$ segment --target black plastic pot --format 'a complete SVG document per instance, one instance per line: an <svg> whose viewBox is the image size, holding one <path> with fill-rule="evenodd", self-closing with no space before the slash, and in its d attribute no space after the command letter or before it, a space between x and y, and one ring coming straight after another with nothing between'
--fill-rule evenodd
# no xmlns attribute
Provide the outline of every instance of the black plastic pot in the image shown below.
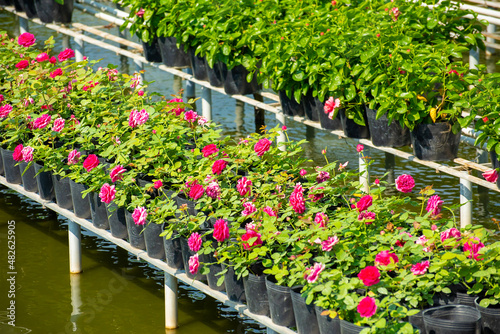
<svg viewBox="0 0 500 334"><path fill-rule="evenodd" d="M342 124L342 127L345 135L350 138L365 139L370 138L370 132L368 126L359 125L352 120L347 117L343 108L339 112ZM364 114L365 124L368 124L366 117L366 111Z"/></svg>
<svg viewBox="0 0 500 334"><path fill-rule="evenodd" d="M226 291L226 289L224 281L223 280L221 286L217 286L218 280L222 277L218 274L223 271L222 264L218 263L213 254L208 254L210 255L203 255L203 262L207 263L211 263L209 267L210 272L207 275L207 281L210 288L215 290L218 291Z"/></svg>
<svg viewBox="0 0 500 334"><path fill-rule="evenodd" d="M82 197L82 192L89 188L88 186L78 183L76 183L72 180L70 180L70 187L73 207L73 211L77 217L86 219L91 218L91 213L89 196Z"/></svg>
<svg viewBox="0 0 500 334"><path fill-rule="evenodd" d="M266 276L266 284L269 302L269 306L271 318L273 322L278 325L289 327L293 327L296 325L292 301L291 297L290 288L284 286L280 286L276 284L273 278Z"/></svg>
<svg viewBox="0 0 500 334"><path fill-rule="evenodd" d="M315 98L313 97L311 93L308 93L308 94L302 97L303 106L304 110L304 114L305 118L309 120L318 122L319 120L319 116Z"/></svg>
<svg viewBox="0 0 500 334"><path fill-rule="evenodd" d="M195 49L191 47L188 51L189 56L193 73L193 75L196 79L201 80L208 81L208 73L207 69L208 67L206 59L195 54Z"/></svg>
<svg viewBox="0 0 500 334"><path fill-rule="evenodd" d="M265 275L260 275L258 276L251 273L243 279L248 309L251 312L258 315L270 316L269 303L266 284Z"/></svg>
<svg viewBox="0 0 500 334"><path fill-rule="evenodd" d="M163 231L164 225L162 224L149 223L146 227L144 233L146 248L148 255L149 256L155 259L161 259L161 260L165 259L165 253L163 240L164 238L159 236Z"/></svg>
<svg viewBox="0 0 500 334"><path fill-rule="evenodd" d="M222 63L218 62L216 63L215 63L213 68L212 68L207 64L207 74L210 84L215 87L223 87L224 85L223 67Z"/></svg>
<svg viewBox="0 0 500 334"><path fill-rule="evenodd" d="M145 226L141 225L136 225L130 212L126 210L125 213L127 227L128 235L129 242L132 247L139 249L145 250L146 248L145 242L144 235L142 232Z"/></svg>
<svg viewBox="0 0 500 334"><path fill-rule="evenodd" d="M159 40L155 37L153 40L148 43L144 42L142 42L143 49L144 55L147 61L158 63L162 63L162 57L160 47L158 41Z"/></svg>
<svg viewBox="0 0 500 334"><path fill-rule="evenodd" d="M384 114L377 121L376 116L376 111L365 105L367 117L372 142L375 146L392 147L399 147L411 145L411 138L409 129L405 127L403 128L398 122L394 121L388 126L388 117Z"/></svg>
<svg viewBox="0 0 500 334"><path fill-rule="evenodd" d="M37 11L35 5L35 0L19 0L19 2L23 10L29 18L33 18L37 17Z"/></svg>
<svg viewBox="0 0 500 334"><path fill-rule="evenodd" d="M28 163L24 162L20 162L19 164L20 172L22 175L22 183L25 190L29 192L38 192L38 186L35 174L36 174L35 169L33 163L27 170Z"/></svg>
<svg viewBox="0 0 500 334"><path fill-rule="evenodd" d="M481 315L479 311L472 307L461 305L448 305L428 309L423 312L423 316L425 325L426 333L429 334L481 334Z"/></svg>
<svg viewBox="0 0 500 334"><path fill-rule="evenodd" d="M481 322L483 334L500 334L500 308L498 304L493 307L484 308L479 305L480 299L476 299L475 304L476 309L480 312L481 316Z"/></svg>
<svg viewBox="0 0 500 334"><path fill-rule="evenodd" d="M72 18L72 14L74 6L74 0L65 0L63 5L56 3L55 0L35 0L35 5L38 16L43 23L50 23L54 22L61 23L71 23Z"/></svg>
<svg viewBox="0 0 500 334"><path fill-rule="evenodd" d="M455 159L457 157L460 141L461 133L454 134L451 129L451 124L447 122L440 122L442 123L424 124L418 124L411 133L411 137L414 155L421 160L434 161L443 161Z"/></svg>
<svg viewBox="0 0 500 334"><path fill-rule="evenodd" d="M181 196L177 196L176 199L178 208L179 207L181 207L183 205L187 205L187 213L191 216L196 216L198 212L195 208L196 204L196 202L189 200Z"/></svg>
<svg viewBox="0 0 500 334"><path fill-rule="evenodd" d="M8 6L12 5L12 2L9 0L0 0L0 6Z"/></svg>
<svg viewBox="0 0 500 334"><path fill-rule="evenodd" d="M91 210L91 214L93 226L102 229L109 229L109 225L107 213L106 208L106 204L103 202L101 200L98 193L92 192L89 195Z"/></svg>
<svg viewBox="0 0 500 334"><path fill-rule="evenodd" d="M1 156L1 150L0 152L0 175L4 176L5 174L3 162L3 160Z"/></svg>
<svg viewBox="0 0 500 334"><path fill-rule="evenodd" d="M18 163L13 159L13 151L1 148L1 152L4 169L5 177L7 182L13 184L22 184L22 179L19 166L15 165Z"/></svg>
<svg viewBox="0 0 500 334"><path fill-rule="evenodd" d="M290 97L289 99L285 91L279 91L278 94L280 99L280 103L284 114L286 115L293 116L298 116L303 117L304 115L304 109L303 102L299 103L298 104L296 100L292 93L291 99Z"/></svg>
<svg viewBox="0 0 500 334"><path fill-rule="evenodd" d="M184 265L184 269L186 274L188 278L206 282L208 280L207 279L206 275L201 275L199 269L197 274L192 274L189 270L189 258L197 253L192 251L189 248L188 244L187 239L181 237L180 240L182 252L182 256ZM199 258L200 262L202 262L201 258Z"/></svg>
<svg viewBox="0 0 500 334"><path fill-rule="evenodd" d="M21 0L12 0L11 3L12 4L14 5L16 11L21 12L23 11L23 7L21 3Z"/></svg>
<svg viewBox="0 0 500 334"><path fill-rule="evenodd" d="M342 130L342 123L339 114L333 119L330 119L326 113L324 111L324 103L319 100L318 98L314 98L320 123L322 128L324 129L331 130Z"/></svg>
<svg viewBox="0 0 500 334"><path fill-rule="evenodd" d="M306 304L306 300L301 295L301 291L304 286L296 286L291 289L291 296L293 305L293 309L296 322L297 332L300 334L320 334L318 323L314 306L313 304Z"/></svg>
<svg viewBox="0 0 500 334"><path fill-rule="evenodd" d="M178 269L184 269L184 266L180 238L173 236L169 239L164 238L164 246L165 252L166 262L171 268Z"/></svg>
<svg viewBox="0 0 500 334"><path fill-rule="evenodd" d="M69 210L73 210L73 205L71 193L70 180L68 177L63 178L59 175L52 174L52 178L56 200L56 203L62 208Z"/></svg>
<svg viewBox="0 0 500 334"><path fill-rule="evenodd" d="M259 86L256 79L256 75L255 74L251 82L247 82L247 78L248 72L243 65L238 65L228 71L223 64L223 76L225 74L224 89L226 94L231 95L237 94L242 95L253 94L259 90Z"/></svg>
<svg viewBox="0 0 500 334"><path fill-rule="evenodd" d="M115 203L112 202L106 206L106 210L111 233L116 238L126 239L128 236L125 213L126 210L122 207L118 208Z"/></svg>
<svg viewBox="0 0 500 334"><path fill-rule="evenodd" d="M246 298L243 281L242 279L237 279L237 276L234 271L233 267L227 267L227 272L225 274L224 279L226 291L227 295L230 300L235 302L246 303ZM226 268L226 267L223 263L222 268Z"/></svg>
<svg viewBox="0 0 500 334"><path fill-rule="evenodd" d="M42 200L53 201L51 200L55 199L55 195L54 188L52 180L52 172L48 171L40 172L43 168L43 166L35 162L34 164L38 186L38 193Z"/></svg>
<svg viewBox="0 0 500 334"><path fill-rule="evenodd" d="M328 315L321 315L321 313L325 310L319 306L315 306L316 317L317 319L319 330L321 334L340 334L341 332L340 325L340 321L338 317L332 318Z"/></svg>
<svg viewBox="0 0 500 334"><path fill-rule="evenodd" d="M420 312L412 316L409 316L408 318L408 322L413 325L413 327L418 329L420 332L421 333L425 333L425 326L423 318L423 311L420 311Z"/></svg>
<svg viewBox="0 0 500 334"><path fill-rule="evenodd" d="M162 60L165 65L171 67L186 67L190 66L190 62L189 57L184 50L182 44L180 49L177 46L177 41L175 37L159 37L158 40L162 57Z"/></svg>
<svg viewBox="0 0 500 334"><path fill-rule="evenodd" d="M349 322L342 320L340 320L340 330L341 334L357 334L361 332L362 330L366 328L366 327L359 326Z"/></svg>

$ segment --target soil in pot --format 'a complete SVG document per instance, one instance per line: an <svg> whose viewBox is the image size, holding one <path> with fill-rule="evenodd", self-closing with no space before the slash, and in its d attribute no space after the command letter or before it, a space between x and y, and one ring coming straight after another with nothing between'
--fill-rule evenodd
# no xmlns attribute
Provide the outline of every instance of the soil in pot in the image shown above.
<svg viewBox="0 0 500 334"><path fill-rule="evenodd" d="M357 334L361 332L362 330L366 328L366 327L359 326L349 322L342 320L340 320L340 328L341 334Z"/></svg>
<svg viewBox="0 0 500 334"><path fill-rule="evenodd" d="M162 60L165 65L171 67L186 67L190 66L190 62L189 57L184 50L183 44L178 49L177 45L177 41L175 37L159 37L158 40L162 57Z"/></svg>
<svg viewBox="0 0 500 334"><path fill-rule="evenodd" d="M177 269L184 269L184 266L180 238L175 234L169 239L164 238L164 246L166 259L166 263L172 268Z"/></svg>
<svg viewBox="0 0 500 334"><path fill-rule="evenodd" d="M251 312L258 315L270 316L269 303L265 278L265 275L255 275L251 273L243 279L244 283L244 288L248 307Z"/></svg>
<svg viewBox="0 0 500 334"><path fill-rule="evenodd" d="M70 187L72 199L73 209L74 212L77 217L85 219L91 218L90 200L88 195L82 198L82 192L88 189L88 186L79 183L75 183L73 180L70 180Z"/></svg>
<svg viewBox="0 0 500 334"><path fill-rule="evenodd" d="M70 179L67 177L63 178L59 175L52 174L52 178L56 200L56 203L62 208L69 210L73 210L73 203L71 194Z"/></svg>
<svg viewBox="0 0 500 334"><path fill-rule="evenodd" d="M366 139L370 138L370 132L368 126L363 126L358 124L353 120L348 118L345 113L345 109L341 109L339 112L342 124L342 127L345 135L350 138L362 139ZM366 117L366 111L364 114L365 124L368 124Z"/></svg>
<svg viewBox="0 0 500 334"><path fill-rule="evenodd" d="M101 200L98 193L92 192L89 195L91 210L91 214L93 226L100 229L109 229L109 225L107 213L106 208L106 204L103 202Z"/></svg>
<svg viewBox="0 0 500 334"><path fill-rule="evenodd" d="M290 289L289 287L277 285L275 280L273 277L267 276L266 279L266 284L268 295L270 312L273 323L283 326L289 327L293 327L296 325L291 296Z"/></svg>
<svg viewBox="0 0 500 334"><path fill-rule="evenodd" d="M376 110L371 109L367 106L365 106L366 110L367 118L372 141L375 146L390 147L398 147L407 146L411 144L410 132L408 128L401 126L398 122L394 121L388 126L388 117L384 114L377 121L376 116Z"/></svg>
<svg viewBox="0 0 500 334"><path fill-rule="evenodd" d="M226 74L224 83L224 87L225 93L229 95L233 95L237 94L242 95L253 94L259 90L259 86L255 74L251 82L247 82L247 78L248 72L243 65L239 65L230 70L226 70Z"/></svg>
<svg viewBox="0 0 500 334"><path fill-rule="evenodd" d="M481 307L479 303L481 299L479 297L475 302L476 309L480 312L481 316L481 322L483 334L500 334L500 305L491 305L487 308Z"/></svg>
<svg viewBox="0 0 500 334"><path fill-rule="evenodd" d="M126 210L125 209L125 213L128 235L129 243L130 243L132 247L143 250L147 249L146 248L143 231L144 227L143 225L139 225L135 224L134 219L133 221L132 213Z"/></svg>
<svg viewBox="0 0 500 334"><path fill-rule="evenodd" d="M194 279L205 282L207 281L207 279L206 275L204 275L200 274L199 269L197 274L192 274L189 270L189 261L190 257L195 255L197 253L190 250L188 244L187 239L181 237L180 239L182 252L182 256L184 265L184 269L186 274L190 279ZM202 262L201 258L200 260L199 258L200 262Z"/></svg>
<svg viewBox="0 0 500 334"><path fill-rule="evenodd" d="M227 268L223 263L222 268L226 268L228 269L224 276L225 287L227 295L230 300L235 302L246 303L246 298L243 281L242 279L237 279L237 276L232 266Z"/></svg>
<svg viewBox="0 0 500 334"><path fill-rule="evenodd" d="M149 256L155 259L161 259L161 260L165 259L165 253L163 239L160 235L163 231L165 225L161 224L150 223L145 227L144 234L146 249Z"/></svg>
<svg viewBox="0 0 500 334"><path fill-rule="evenodd" d="M51 201L55 198L55 194L52 179L52 172L48 171L40 172L43 168L43 165L36 163L34 164L38 186L38 193L40 197L44 200Z"/></svg>
<svg viewBox="0 0 500 334"><path fill-rule="evenodd" d="M115 203L112 202L106 206L106 210L110 227L111 234L117 238L126 239L128 236L125 214L125 210L122 206L118 208Z"/></svg>
<svg viewBox="0 0 500 334"><path fill-rule="evenodd" d="M429 334L481 334L481 315L479 311L472 307L461 305L448 305L428 309L423 312L423 316L425 325L426 333Z"/></svg>
<svg viewBox="0 0 500 334"><path fill-rule="evenodd" d="M143 49L146 60L150 62L161 63L162 61L162 57L160 47L158 41L159 40L155 37L153 40L148 43L144 42L142 42Z"/></svg>
<svg viewBox="0 0 500 334"><path fill-rule="evenodd" d="M35 5L38 16L43 23L50 23L54 22L61 23L71 23L73 10L74 6L74 0L65 0L63 5L56 3L55 0L35 0Z"/></svg>
<svg viewBox="0 0 500 334"><path fill-rule="evenodd" d="M22 175L22 183L25 190L29 192L38 192L38 186L35 174L36 174L36 172L33 164L28 168L27 169L28 163L24 162L20 162L19 164L20 172Z"/></svg>
<svg viewBox="0 0 500 334"><path fill-rule="evenodd" d="M293 305L293 309L296 322L297 332L300 334L320 334L319 328L316 315L315 309L313 304L306 304L306 300L301 295L301 291L304 286L296 286L291 289L291 296Z"/></svg>
<svg viewBox="0 0 500 334"><path fill-rule="evenodd" d="M418 124L411 133L411 138L414 155L421 160L434 161L443 161L452 160L457 157L460 141L461 133L454 134L451 129L452 127L450 123L446 122L440 122L442 123L424 124Z"/></svg>
<svg viewBox="0 0 500 334"><path fill-rule="evenodd" d="M321 334L340 334L341 332L340 325L340 321L338 317L332 318L328 315L321 315L322 312L326 310L318 306L315 306L316 317L317 319L319 330Z"/></svg>
<svg viewBox="0 0 500 334"><path fill-rule="evenodd" d="M278 94L280 99L280 103L284 114L286 115L293 116L297 116L304 117L304 108L303 101L300 102L302 103L298 103L295 99L294 95L292 94L291 98L288 98L285 91L279 91Z"/></svg>
<svg viewBox="0 0 500 334"><path fill-rule="evenodd" d="M224 80L225 76L223 73L223 67L222 63L218 62L216 63L215 63L213 68L212 68L207 64L207 74L210 84L215 87L223 87L224 85Z"/></svg>
<svg viewBox="0 0 500 334"><path fill-rule="evenodd" d="M207 67L208 67L206 59L195 54L195 48L189 48L188 52L190 59L191 66L193 71L193 75L196 79L206 81L208 81L208 74Z"/></svg>
<svg viewBox="0 0 500 334"><path fill-rule="evenodd" d="M13 159L13 151L1 148L1 152L4 169L5 177L7 182L13 184L22 184L22 179L19 166L15 165L18 163Z"/></svg>

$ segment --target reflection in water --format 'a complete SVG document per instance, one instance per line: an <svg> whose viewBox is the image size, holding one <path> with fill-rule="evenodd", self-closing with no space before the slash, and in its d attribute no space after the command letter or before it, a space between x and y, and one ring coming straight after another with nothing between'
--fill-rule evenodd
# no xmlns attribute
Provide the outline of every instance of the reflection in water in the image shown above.
<svg viewBox="0 0 500 334"><path fill-rule="evenodd" d="M81 293L80 284L81 274L70 274L70 281L71 301L72 311L70 319L72 326L73 332L76 332L78 329L77 322L81 315L81 311L80 309L82 305Z"/></svg>

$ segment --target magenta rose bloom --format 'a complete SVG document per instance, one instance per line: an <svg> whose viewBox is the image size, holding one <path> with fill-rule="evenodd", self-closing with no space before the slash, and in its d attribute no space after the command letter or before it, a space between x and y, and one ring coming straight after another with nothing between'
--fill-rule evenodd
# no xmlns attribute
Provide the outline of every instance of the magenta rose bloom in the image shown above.
<svg viewBox="0 0 500 334"><path fill-rule="evenodd" d="M75 57L75 54L73 50L68 48L59 53L58 58L59 62L62 62L74 57Z"/></svg>
<svg viewBox="0 0 500 334"><path fill-rule="evenodd" d="M401 174L396 180L396 189L401 192L406 193L410 193L414 187L415 186L415 182L411 175L405 174Z"/></svg>
<svg viewBox="0 0 500 334"><path fill-rule="evenodd" d="M96 155L95 154L90 154L84 161L83 163L83 167L89 172L93 169L97 167L99 165L99 161Z"/></svg>
<svg viewBox="0 0 500 334"><path fill-rule="evenodd" d="M237 190L240 194L242 196L251 195L251 191L252 181L246 178L247 177L243 177L237 181Z"/></svg>
<svg viewBox="0 0 500 334"><path fill-rule="evenodd" d="M364 285L368 287L376 284L380 282L380 273L378 269L374 266L368 266L363 269L362 269L358 275L358 278L362 281Z"/></svg>
<svg viewBox="0 0 500 334"><path fill-rule="evenodd" d="M117 181L121 180L123 179L123 175L126 171L126 169L121 165L117 165L116 167L112 168L112 170L110 172L111 181L114 183Z"/></svg>
<svg viewBox="0 0 500 334"><path fill-rule="evenodd" d="M25 162L29 162L33 161L33 153L34 149L32 148L33 147L27 146L22 149L22 155L23 159Z"/></svg>
<svg viewBox="0 0 500 334"><path fill-rule="evenodd" d="M309 283L313 283L317 281L319 277L319 274L325 269L325 265L322 263L315 263L312 267L306 268L306 273L305 271L304 277Z"/></svg>
<svg viewBox="0 0 500 334"><path fill-rule="evenodd" d="M135 208L133 213L132 216L133 219L135 224L138 225L143 225L146 223L146 219L148 215L146 208L142 207L138 207L136 208Z"/></svg>
<svg viewBox="0 0 500 334"><path fill-rule="evenodd" d="M243 242L243 246L245 250L248 250L255 246L259 246L262 245L261 234L252 229L248 229L246 230L247 232L243 235L242 235L241 239ZM252 242L248 241L253 238L256 238L256 240Z"/></svg>
<svg viewBox="0 0 500 334"><path fill-rule="evenodd" d="M359 213L358 218L359 221L364 221L366 225L371 225L376 218L376 214L374 212L368 211L364 211Z"/></svg>
<svg viewBox="0 0 500 334"><path fill-rule="evenodd" d="M178 116L183 112L185 111L185 108L177 107L171 110L174 111L176 115L177 116ZM168 103L184 103L182 99L176 98L175 99L169 100Z"/></svg>
<svg viewBox="0 0 500 334"><path fill-rule="evenodd" d="M200 235L196 232L193 232L188 239L188 245L191 251L196 252L198 252L200 249L202 244L202 240Z"/></svg>
<svg viewBox="0 0 500 334"><path fill-rule="evenodd" d="M204 157L208 157L214 154L216 154L219 150L216 145L217 144L210 144L206 146L202 149L203 158Z"/></svg>
<svg viewBox="0 0 500 334"><path fill-rule="evenodd" d="M213 236L218 242L222 242L230 238L229 232L229 228L225 220L223 219L219 219L215 222L214 227Z"/></svg>
<svg viewBox="0 0 500 334"><path fill-rule="evenodd" d="M144 109L140 110L142 111L132 110L129 116L129 120L128 122L130 127L134 128L145 123L149 118L149 113Z"/></svg>
<svg viewBox="0 0 500 334"><path fill-rule="evenodd" d="M333 119L333 115L336 109L340 107L341 102L339 98L333 99L335 98L331 97L325 102L324 106L324 110L325 114L327 114L330 119Z"/></svg>
<svg viewBox="0 0 500 334"><path fill-rule="evenodd" d="M324 171L319 171L316 179L317 183L321 183L326 181L330 178L330 174L328 172Z"/></svg>
<svg viewBox="0 0 500 334"><path fill-rule="evenodd" d="M330 251L332 250L334 245L336 245L339 241L338 237L336 236L332 237L328 237L327 240L321 242L322 250L325 251Z"/></svg>
<svg viewBox="0 0 500 334"><path fill-rule="evenodd" d="M305 205L305 201L303 197L303 189L301 183L297 183L291 195L290 196L289 202L295 212L300 214L304 213L306 209Z"/></svg>
<svg viewBox="0 0 500 334"><path fill-rule="evenodd" d="M357 152L360 153L364 150L364 146L362 144L358 144L356 147Z"/></svg>
<svg viewBox="0 0 500 334"><path fill-rule="evenodd" d="M363 298L360 302L357 307L357 310L361 317L369 318L375 314L377 309L377 307L375 303L375 299L367 296Z"/></svg>
<svg viewBox="0 0 500 334"><path fill-rule="evenodd" d="M62 69L60 68L57 69L50 73L50 77L52 78L56 78L57 76L61 76L63 73Z"/></svg>
<svg viewBox="0 0 500 334"><path fill-rule="evenodd" d="M12 110L13 109L11 105L9 104L5 104L4 106L0 106L0 118L4 118L7 117Z"/></svg>
<svg viewBox="0 0 500 334"><path fill-rule="evenodd" d="M314 222L321 227L325 227L329 220L329 217L324 213L320 213L322 212L318 213L317 213L314 219Z"/></svg>
<svg viewBox="0 0 500 334"><path fill-rule="evenodd" d="M392 263L398 263L399 259L397 255L386 250L387 251L382 251L376 255L375 260L375 264L384 265L382 266L387 266Z"/></svg>
<svg viewBox="0 0 500 334"><path fill-rule="evenodd" d="M475 237L473 237L466 242L463 247L463 251L466 252L468 251L469 253L468 257L471 258L473 257L476 261L480 260L479 257L479 253L478 255L479 250L485 247L485 245L481 242L479 238Z"/></svg>
<svg viewBox="0 0 500 334"><path fill-rule="evenodd" d="M428 261L423 261L412 266L411 268L411 272L415 275L422 275L426 273L430 265L430 262Z"/></svg>
<svg viewBox="0 0 500 334"><path fill-rule="evenodd" d="M44 52L37 55L36 60L37 62L41 62L48 61L50 58L48 54Z"/></svg>
<svg viewBox="0 0 500 334"><path fill-rule="evenodd" d="M257 210L254 204L250 202L247 202L243 203L244 210L242 212L242 216L247 216L257 211Z"/></svg>
<svg viewBox="0 0 500 334"><path fill-rule="evenodd" d="M190 111L185 112L184 116L184 120L186 120L188 122L192 123L198 118L198 114L192 110L188 110Z"/></svg>
<svg viewBox="0 0 500 334"><path fill-rule="evenodd" d="M266 138L262 138L255 144L254 149L254 150L257 154L257 156L261 156L270 149L270 145L272 144L272 141L271 141Z"/></svg>
<svg viewBox="0 0 500 334"><path fill-rule="evenodd" d="M371 195L365 195L360 199L356 205L357 208L359 212L362 212L366 210L372 205L373 199Z"/></svg>
<svg viewBox="0 0 500 334"><path fill-rule="evenodd" d="M213 174L218 175L220 175L227 165L227 163L225 160L222 159L216 160L212 166L212 170Z"/></svg>
<svg viewBox="0 0 500 334"><path fill-rule="evenodd" d="M57 132L59 132L63 130L65 125L65 120L62 118L60 117L55 120L54 121L53 128L52 126L52 131Z"/></svg>
<svg viewBox="0 0 500 334"><path fill-rule="evenodd" d="M158 189L162 187L163 185L162 181L160 180L158 180L154 182L153 185L155 189Z"/></svg>
<svg viewBox="0 0 500 334"><path fill-rule="evenodd" d="M483 173L482 174L486 181L494 183L497 181L498 177L498 173L494 168Z"/></svg>
<svg viewBox="0 0 500 334"><path fill-rule="evenodd" d="M106 183L101 187L100 191L99 196L102 202L106 203L107 204L111 203L115 198L116 191L115 189L115 185L111 186L107 183Z"/></svg>
<svg viewBox="0 0 500 334"><path fill-rule="evenodd" d="M26 32L25 32L18 37L18 44L24 47L28 47L32 45L36 42L36 39L34 35L30 33Z"/></svg>
<svg viewBox="0 0 500 334"><path fill-rule="evenodd" d="M68 165L70 165L78 163L79 159L81 155L76 149L75 149L71 151L68 156Z"/></svg>
<svg viewBox="0 0 500 334"><path fill-rule="evenodd" d="M49 124L51 120L51 116L47 114L45 114L39 117L34 120L34 128L40 129L44 128Z"/></svg>
<svg viewBox="0 0 500 334"><path fill-rule="evenodd" d="M269 206L265 206L267 207L262 208L262 211L269 215L270 216L277 216L275 211Z"/></svg>
<svg viewBox="0 0 500 334"><path fill-rule="evenodd" d="M29 65L29 61L27 60L22 60L18 62L15 66L18 70L21 70L27 68Z"/></svg>
<svg viewBox="0 0 500 334"><path fill-rule="evenodd" d="M440 238L441 242L443 242L448 239L451 238L455 238L458 240L462 239L461 238L461 234L459 230L455 228L451 228L447 230L440 233Z"/></svg>
<svg viewBox="0 0 500 334"><path fill-rule="evenodd" d="M213 199L217 199L220 198L221 194L221 190L219 184L215 181L213 181L209 183L209 184L206 188L206 195Z"/></svg>
<svg viewBox="0 0 500 334"><path fill-rule="evenodd" d="M199 265L199 257L197 253L189 258L188 265L189 263L189 269L190 273L194 275L198 273Z"/></svg>
<svg viewBox="0 0 500 334"><path fill-rule="evenodd" d="M191 188L189 193L189 197L193 199L193 200L197 200L202 197L205 191L205 190L202 185L198 184L194 184Z"/></svg>
<svg viewBox="0 0 500 334"><path fill-rule="evenodd" d="M441 208L444 202L442 201L438 195L432 195L428 200L426 209L431 215L432 216L436 216L441 212Z"/></svg>
<svg viewBox="0 0 500 334"><path fill-rule="evenodd" d="M22 146L24 145L20 144L19 145L18 144L14 150L13 155L13 159L18 162L24 161L23 160L23 156L22 152L24 147Z"/></svg>

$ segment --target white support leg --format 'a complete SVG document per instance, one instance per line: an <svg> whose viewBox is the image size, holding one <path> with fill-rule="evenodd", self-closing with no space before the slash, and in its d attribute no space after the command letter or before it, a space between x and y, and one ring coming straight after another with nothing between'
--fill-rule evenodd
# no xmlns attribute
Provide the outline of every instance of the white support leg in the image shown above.
<svg viewBox="0 0 500 334"><path fill-rule="evenodd" d="M173 80L173 90L175 95L180 95L182 98L182 78L174 75ZM187 99L188 100L190 97Z"/></svg>
<svg viewBox="0 0 500 334"><path fill-rule="evenodd" d="M188 80L186 83L186 97L188 100L196 97L195 84L191 81ZM192 68L188 67L187 69L186 67L186 73L192 75L193 75L193 73Z"/></svg>
<svg viewBox="0 0 500 334"><path fill-rule="evenodd" d="M75 38L75 58L77 62L83 61L84 45L84 43L82 39L80 38Z"/></svg>
<svg viewBox="0 0 500 334"><path fill-rule="evenodd" d="M64 50L68 48L70 48L70 36L68 35L63 34L62 39L62 49Z"/></svg>
<svg viewBox="0 0 500 334"><path fill-rule="evenodd" d="M210 89L206 87L202 87L201 89L202 97L202 114L206 119L211 121L212 119L212 98L211 91Z"/></svg>
<svg viewBox="0 0 500 334"><path fill-rule="evenodd" d="M81 227L77 223L70 221L68 226L69 248L70 273L77 274L82 272L81 259Z"/></svg>
<svg viewBox="0 0 500 334"><path fill-rule="evenodd" d="M385 152L385 165L387 176L387 177L386 181L390 184L394 184L395 182L395 157L393 154Z"/></svg>
<svg viewBox="0 0 500 334"><path fill-rule="evenodd" d="M491 23L487 26L487 32L491 34L495 34L496 30L496 25L495 25ZM495 53L495 49L490 47L487 47L486 50L486 57L488 58ZM491 43L495 43L495 39L491 37L486 37L486 42Z"/></svg>
<svg viewBox="0 0 500 334"><path fill-rule="evenodd" d="M27 19L20 17L19 18L19 34L23 34L24 33L29 32L29 21Z"/></svg>
<svg viewBox="0 0 500 334"><path fill-rule="evenodd" d="M480 60L479 53L479 49L477 48L473 48L475 49L471 49L469 55L469 68L472 69L477 68L477 66L479 63L479 58Z"/></svg>
<svg viewBox="0 0 500 334"><path fill-rule="evenodd" d="M460 181L460 205L461 203L460 212L460 223L462 228L468 225L472 224L472 185L471 181L461 178ZM465 174L466 172L462 172Z"/></svg>
<svg viewBox="0 0 500 334"><path fill-rule="evenodd" d="M286 143L286 136L284 131L282 130L281 130L278 137L277 136L277 140L279 147L279 149L283 151L286 151L286 145L280 145L280 143ZM275 114L276 115L276 119L281 127L286 126L286 118L284 114L285 113L280 112Z"/></svg>
<svg viewBox="0 0 500 334"><path fill-rule="evenodd" d="M370 181L369 170L367 162L364 156L368 156L369 152L368 148L366 146L361 154L360 152L359 155L359 180L363 191L368 194L370 189L369 184Z"/></svg>
<svg viewBox="0 0 500 334"><path fill-rule="evenodd" d="M165 292L165 329L173 329L178 327L178 306L177 301L178 285L177 278L165 272L164 274L165 280L164 286Z"/></svg>
<svg viewBox="0 0 500 334"><path fill-rule="evenodd" d="M243 101L237 100L236 99L235 114L235 120L236 130L239 134L240 133L244 132L244 127L243 129L244 123L244 115L245 105Z"/></svg>

